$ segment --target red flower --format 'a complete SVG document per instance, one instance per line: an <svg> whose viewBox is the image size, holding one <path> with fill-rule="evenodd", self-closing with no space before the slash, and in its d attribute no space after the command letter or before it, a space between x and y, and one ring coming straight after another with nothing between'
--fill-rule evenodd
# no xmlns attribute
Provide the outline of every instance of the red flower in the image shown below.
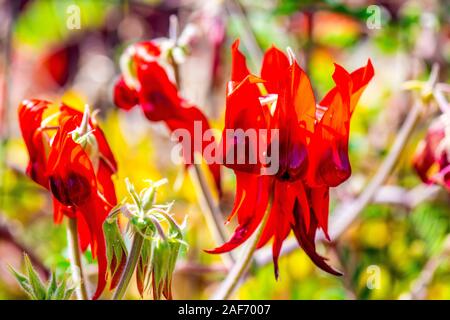
<svg viewBox="0 0 450 320"><path fill-rule="evenodd" d="M235 41L232 48L232 74L227 95L225 129L278 129L278 136L267 135L267 141L246 142L246 157L257 151L259 146L273 153L271 146L279 145L279 167L275 174L268 175L263 172L268 166L261 161L251 164L224 163L235 171L237 182L235 203L229 220L237 213L239 225L230 240L220 247L208 252L219 253L230 251L248 239L261 223L272 194L272 204L267 221L257 247L260 248L273 238L273 257L276 278L278 274L278 258L283 242L292 229L298 242L315 264L324 270L335 275L340 274L325 262L324 258L317 254L315 247L315 237L318 227L327 233L329 197L329 187L337 186L350 176L351 171L348 155L349 124L352 113L361 94L373 75L373 69L370 60L366 66L350 74L337 64L333 78L337 84L320 103L320 107L316 107L313 91L307 75L300 67L291 53L289 58L274 46L265 53L261 74L261 78L251 75L246 66L245 58L238 49L239 42ZM222 141L226 155L236 146L236 141L227 137L224 132Z"/></svg>
<svg viewBox="0 0 450 320"><path fill-rule="evenodd" d="M42 117L43 113L50 103L42 100L23 101L19 108L19 117L20 125L30 158L27 173L32 179L50 191L53 198L55 223L60 223L64 215L68 217L77 219L80 246L84 252L90 244L93 256L98 259L98 280L97 289L94 295L94 299L98 298L106 284L107 261L104 235L102 228L103 223L108 213L117 202L114 186L111 177L117 170L117 164L103 133L94 120L65 105L60 106L58 118L58 127L45 127ZM91 132L84 136L78 136L84 132L80 129L84 124ZM50 128L56 130L56 134L52 138L48 133Z"/></svg>
<svg viewBox="0 0 450 320"><path fill-rule="evenodd" d="M158 44L151 41L138 43L128 48L121 60L122 70L122 75L114 87L114 102L120 108L127 110L139 105L149 121L164 121L170 130L185 129L194 137L194 121L202 124L202 134L210 128L207 118L198 108L190 104L180 97L172 76L173 70L167 64ZM199 149L192 138L190 151L184 151L185 164L191 164L194 160L194 152L203 153L204 149L210 144L205 140ZM208 166L220 191L220 165L213 163Z"/></svg>
<svg viewBox="0 0 450 320"><path fill-rule="evenodd" d="M449 149L450 145L448 139L448 117L447 115L443 115L433 121L424 139L419 144L413 159L413 166L419 176L423 182L429 184L434 183L443 185L450 191L450 158Z"/></svg>

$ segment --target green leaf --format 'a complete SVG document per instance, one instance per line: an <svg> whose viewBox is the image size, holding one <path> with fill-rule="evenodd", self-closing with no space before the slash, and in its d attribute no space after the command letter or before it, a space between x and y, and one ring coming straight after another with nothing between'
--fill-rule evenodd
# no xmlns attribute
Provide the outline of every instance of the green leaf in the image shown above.
<svg viewBox="0 0 450 320"><path fill-rule="evenodd" d="M134 202L140 211L142 209L141 200L138 195L133 184L132 184L128 178L125 179L126 185L126 187L128 192L132 198Z"/></svg>
<svg viewBox="0 0 450 320"><path fill-rule="evenodd" d="M28 276L18 272L11 267L9 269L18 282L20 286L29 296L32 300L63 300L70 299L71 295L73 294L74 288L65 289L67 288L65 277L59 285L57 279L55 272L52 272L51 277L48 284L42 282L42 281L33 267L30 260L27 255L24 255L24 263Z"/></svg>
<svg viewBox="0 0 450 320"><path fill-rule="evenodd" d="M52 300L52 298L57 288L56 275L53 271L51 277L50 281L50 285L48 287L47 291L46 300Z"/></svg>
<svg viewBox="0 0 450 320"><path fill-rule="evenodd" d="M26 276L16 271L14 268L10 267L10 270L11 272L18 282L23 291L28 294L31 299L35 300L37 299L34 294L33 290Z"/></svg>
<svg viewBox="0 0 450 320"><path fill-rule="evenodd" d="M104 231L107 251L106 254L107 254L108 266L110 270L110 274L114 277L119 270L121 266L121 261L124 261L128 255L128 252L120 230L117 219L117 215L113 215L106 219L103 225L103 229ZM115 266L112 266L114 261L116 261Z"/></svg>
<svg viewBox="0 0 450 320"><path fill-rule="evenodd" d="M45 300L46 298L46 289L42 281L37 273L34 269L28 255L25 254L24 257L25 265L28 275L29 282L31 287L32 287L34 295L38 300Z"/></svg>
<svg viewBox="0 0 450 320"><path fill-rule="evenodd" d="M54 300L64 300L66 292L66 282L67 281L63 280L56 290L54 294Z"/></svg>
<svg viewBox="0 0 450 320"><path fill-rule="evenodd" d="M69 289L65 291L65 296L64 294L63 300L70 300L75 290L75 288L69 288Z"/></svg>

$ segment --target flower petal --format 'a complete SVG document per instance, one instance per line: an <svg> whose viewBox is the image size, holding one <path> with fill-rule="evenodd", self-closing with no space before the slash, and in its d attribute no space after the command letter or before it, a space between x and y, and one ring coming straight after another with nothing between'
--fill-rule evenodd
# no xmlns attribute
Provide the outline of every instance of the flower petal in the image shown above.
<svg viewBox="0 0 450 320"><path fill-rule="evenodd" d="M326 110L316 124L315 131L310 143L311 166L308 170L308 183L312 186L326 185L331 187L335 187L347 179L351 173L351 168L348 156L348 150L350 119L355 106L364 89L373 76L373 69L370 60L365 68L361 68L350 74L343 68L336 64L333 76L336 86L328 92L320 104L321 108Z"/></svg>
<svg viewBox="0 0 450 320"><path fill-rule="evenodd" d="M294 210L295 223L293 224L292 228L299 244L307 254L310 258L318 267L327 272L334 275L341 275L340 271L337 271L327 264L325 258L317 254L315 244L315 237L316 231L318 226L316 217L313 215L311 215L311 224L309 230L310 231L306 231L306 227L303 214L300 207L297 201Z"/></svg>
<svg viewBox="0 0 450 320"><path fill-rule="evenodd" d="M268 192L271 179L269 176L259 176L242 172L236 172L237 185L236 197L233 209L231 214L229 220L235 215L237 214L239 223L234 233L228 242L217 248L210 250L206 250L206 252L215 254L227 252L232 250L247 240L257 228L263 219L268 203Z"/></svg>
<svg viewBox="0 0 450 320"><path fill-rule="evenodd" d="M47 108L50 102L42 100L24 100L20 105L18 110L19 116L19 121L21 132L27 148L30 159L26 171L27 175L33 180L42 186L48 189L48 179L45 175L47 163L46 148L47 143L44 139L44 134L40 128L42 120L43 113Z"/></svg>

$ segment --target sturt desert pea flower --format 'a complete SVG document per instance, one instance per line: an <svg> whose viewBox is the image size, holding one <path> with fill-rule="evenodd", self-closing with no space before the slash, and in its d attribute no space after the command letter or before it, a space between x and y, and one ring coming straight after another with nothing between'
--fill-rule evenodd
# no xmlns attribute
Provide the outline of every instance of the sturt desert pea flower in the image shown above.
<svg viewBox="0 0 450 320"><path fill-rule="evenodd" d="M447 114L443 114L432 122L424 139L419 144L413 158L413 166L419 176L424 183L430 184L435 183L443 186L450 191L450 116Z"/></svg>
<svg viewBox="0 0 450 320"><path fill-rule="evenodd" d="M98 298L106 285L107 261L104 235L102 229L103 222L111 209L117 202L114 186L111 176L117 171L117 165L111 150L102 131L93 117L89 115L88 106L84 114L66 105L62 104L56 114L43 120L43 113L52 103L41 100L24 100L19 107L19 120L22 133L30 158L26 173L36 182L51 192L54 206L54 223L60 223L64 215L77 220L79 238L81 250L85 251L90 244L93 257L98 259L98 282L96 291L93 298ZM58 125L49 125L54 120Z"/></svg>
<svg viewBox="0 0 450 320"><path fill-rule="evenodd" d="M269 215L257 247L260 248L273 238L273 258L276 278L278 275L278 258L283 242L292 230L299 244L318 267L332 274L339 275L337 271L330 267L316 251L315 244L316 231L319 227L327 235L329 196L329 187L337 186L350 176L351 171L348 155L348 144L350 119L359 97L375 73L369 60L366 66L350 74L337 64L333 77L336 84L317 107L309 78L296 61L292 52L288 48L288 56L273 46L265 54L261 71L261 78L251 75L247 68L245 57L238 49L239 41L232 45L232 72L227 94L225 122L225 129L277 129L279 134L266 137L268 141L246 142L246 157L258 152L258 146L271 154L275 151L270 149L277 141L279 158L279 169L273 174L264 173L267 165L261 160L250 163L247 158L244 164L228 163L224 164L235 171L237 182L235 204L229 219L237 214L238 226L230 240L220 247L208 252L221 253L232 250L248 239L262 222L271 198L272 204ZM228 155L231 149L236 147L236 139L229 139L224 132L222 139L223 152Z"/></svg>
<svg viewBox="0 0 450 320"><path fill-rule="evenodd" d="M164 121L171 132L177 129L185 129L194 137L194 123L201 124L201 135L210 128L207 118L198 108L190 104L180 96L175 81L175 74L169 60L181 56L181 53L176 55L174 49L180 49L179 47L171 48L166 48L165 42L151 41L145 41L129 46L121 58L121 67L122 75L114 87L114 102L119 108L127 110L139 105L149 121ZM183 150L186 165L194 163L194 151L203 154L204 149L211 143L205 140L198 147L191 138L190 150ZM209 168L214 178L217 187L220 192L220 166L215 163L210 163ZM172 49L172 53L167 52Z"/></svg>

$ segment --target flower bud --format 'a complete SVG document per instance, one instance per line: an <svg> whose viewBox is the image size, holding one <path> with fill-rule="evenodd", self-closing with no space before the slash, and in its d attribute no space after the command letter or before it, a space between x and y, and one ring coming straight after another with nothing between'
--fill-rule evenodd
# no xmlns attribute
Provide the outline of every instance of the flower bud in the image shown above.
<svg viewBox="0 0 450 320"><path fill-rule="evenodd" d="M111 277L110 291L117 286L121 276L126 264L128 252L122 237L118 223L118 214L120 211L120 205L112 210L111 213L105 221L103 225L107 251L106 249L109 270Z"/></svg>

